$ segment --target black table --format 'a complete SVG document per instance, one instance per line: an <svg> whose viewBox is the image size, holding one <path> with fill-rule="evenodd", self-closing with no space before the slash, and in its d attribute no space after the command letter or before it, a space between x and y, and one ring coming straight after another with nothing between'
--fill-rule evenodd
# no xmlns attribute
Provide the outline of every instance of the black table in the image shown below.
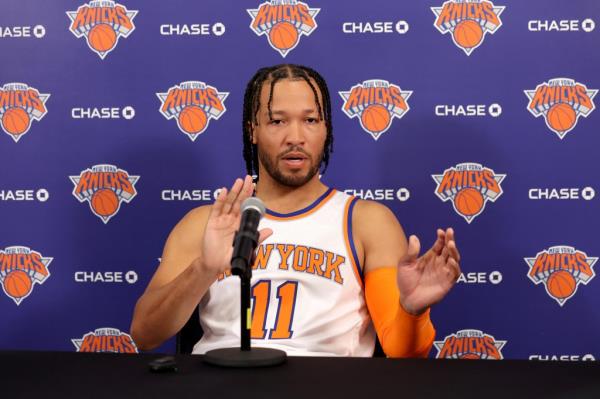
<svg viewBox="0 0 600 399"><path fill-rule="evenodd" d="M143 354L136 355L54 352L0 351L0 398L74 398L197 398L292 398L315 399L325 397L333 399L355 397L374 399L431 397L448 398L600 398L600 365L596 362L560 362L452 360L391 359L377 358L308 358L292 357L282 366L271 368L243 369L226 369L202 364L202 356L180 355L176 357L179 369L177 373L157 374L149 372L148 363L161 355Z"/></svg>

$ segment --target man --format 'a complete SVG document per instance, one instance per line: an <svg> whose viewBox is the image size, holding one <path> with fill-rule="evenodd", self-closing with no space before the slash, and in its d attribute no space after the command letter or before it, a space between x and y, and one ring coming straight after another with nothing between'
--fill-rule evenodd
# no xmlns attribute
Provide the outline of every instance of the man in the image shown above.
<svg viewBox="0 0 600 399"><path fill-rule="evenodd" d="M437 240L431 249L418 259L420 244L415 235L406 240L402 227L388 208L376 202L359 200L325 186L319 179L319 169L327 166L332 143L331 107L328 89L322 77L312 69L295 65L280 65L259 70L249 83L245 93L243 122L244 156L249 174L256 173L258 180L254 189L251 176L236 180L230 190L223 188L214 204L193 209L175 226L166 243L160 266L136 306L131 329L132 336L140 349L153 349L178 332L199 305L204 336L194 348L194 353L203 353L214 348L239 346L239 280L228 272L234 234L240 223L240 205L243 200L254 194L263 200L269 211L260 224L260 242L254 267L252 285L253 308L251 333L253 345L281 349L292 355L372 356L375 339L374 326L386 355L396 357L427 356L436 334L429 318L429 307L442 299L460 276L459 257L452 229L437 231Z"/></svg>

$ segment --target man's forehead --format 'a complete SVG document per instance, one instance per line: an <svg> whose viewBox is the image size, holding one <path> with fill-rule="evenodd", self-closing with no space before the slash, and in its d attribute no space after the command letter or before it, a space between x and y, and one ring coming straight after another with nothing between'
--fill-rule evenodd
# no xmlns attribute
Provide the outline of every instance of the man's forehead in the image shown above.
<svg viewBox="0 0 600 399"><path fill-rule="evenodd" d="M278 95L290 91L290 87L286 87L286 91L282 91L282 84L288 83L292 83L292 87L296 90L307 90L314 96L312 88L317 92L320 98L322 94L318 85L312 78L308 78L310 84L304 79L300 77L294 77L290 78L285 78L274 81L272 80L268 80L264 82L261 88L261 97L269 97L272 89L274 98L276 94Z"/></svg>

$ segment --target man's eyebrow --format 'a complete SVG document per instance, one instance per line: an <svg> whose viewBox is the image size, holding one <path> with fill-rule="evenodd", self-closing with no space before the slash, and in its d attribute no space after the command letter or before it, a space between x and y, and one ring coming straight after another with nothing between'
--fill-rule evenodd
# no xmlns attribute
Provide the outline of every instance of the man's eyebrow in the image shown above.
<svg viewBox="0 0 600 399"><path fill-rule="evenodd" d="M277 114L278 115L286 115L287 113L286 111L282 110L272 110L271 113L273 115ZM309 109L305 109L301 112L305 114L315 113L318 111L314 108L307 108Z"/></svg>

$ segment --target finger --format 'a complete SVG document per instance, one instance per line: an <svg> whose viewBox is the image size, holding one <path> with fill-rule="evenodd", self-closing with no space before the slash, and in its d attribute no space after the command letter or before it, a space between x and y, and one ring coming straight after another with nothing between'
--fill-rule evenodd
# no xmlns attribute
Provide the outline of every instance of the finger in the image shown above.
<svg viewBox="0 0 600 399"><path fill-rule="evenodd" d="M259 235L258 244L261 244L262 242L273 234L273 230L269 228L264 228L266 229L262 229L259 231Z"/></svg>
<svg viewBox="0 0 600 399"><path fill-rule="evenodd" d="M437 238L434 244L431 249L436 255L440 255L445 242L445 232L441 229L437 229Z"/></svg>
<svg viewBox="0 0 600 399"><path fill-rule="evenodd" d="M411 263L417 260L420 250L420 241L414 234L409 237L407 250L400 263Z"/></svg>
<svg viewBox="0 0 600 399"><path fill-rule="evenodd" d="M460 262L460 254L457 248L455 241L454 242L453 240L448 242L447 246L449 250L450 254L450 256L456 260L458 262Z"/></svg>
<svg viewBox="0 0 600 399"><path fill-rule="evenodd" d="M454 258L450 258L448 262L448 265L453 273L454 277L453 281L457 281L460 276L461 272L460 266L459 265Z"/></svg>
<svg viewBox="0 0 600 399"><path fill-rule="evenodd" d="M247 175L245 178L244 185L244 187L248 195L248 196L252 196L254 193L254 183L252 179L252 176ZM247 188L246 185L246 183L247 184Z"/></svg>
<svg viewBox="0 0 600 399"><path fill-rule="evenodd" d="M253 188L252 179L250 176L246 176L243 182L242 187L238 196L235 200L232 206L231 213L237 216L240 212L242 202L251 196L253 192Z"/></svg>
<svg viewBox="0 0 600 399"><path fill-rule="evenodd" d="M227 195L227 190L224 186L220 191L215 201L211 207L209 218L214 217L220 216L222 214L225 203L225 202Z"/></svg>
<svg viewBox="0 0 600 399"><path fill-rule="evenodd" d="M447 228L445 233L446 241L455 240L455 234L453 228L449 227L451 228Z"/></svg>
<svg viewBox="0 0 600 399"><path fill-rule="evenodd" d="M225 204L223 208L223 213L226 214L230 213L233 205L239 194L242 188L243 184L243 183L242 179L238 178L239 179L236 179L226 199Z"/></svg>
<svg viewBox="0 0 600 399"><path fill-rule="evenodd" d="M440 258L444 261L442 262L446 263L448 262L449 254L449 250L447 246L444 246L440 255Z"/></svg>

